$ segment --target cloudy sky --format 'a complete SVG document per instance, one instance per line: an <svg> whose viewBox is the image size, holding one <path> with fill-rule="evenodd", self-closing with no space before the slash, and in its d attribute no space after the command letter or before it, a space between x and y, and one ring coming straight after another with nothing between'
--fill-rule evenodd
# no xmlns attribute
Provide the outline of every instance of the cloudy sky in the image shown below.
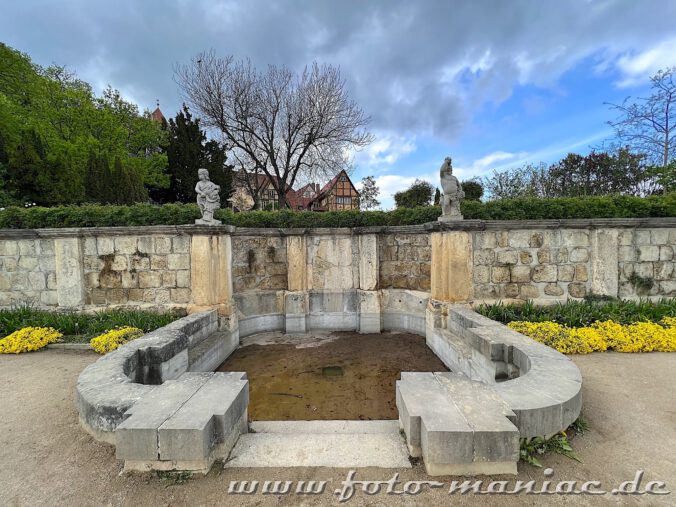
<svg viewBox="0 0 676 507"><path fill-rule="evenodd" d="M661 67L676 66L676 0L550 0L384 1L260 0L221 1L215 0L118 0L4 1L0 18L0 40L30 55L38 64L64 63L99 91L109 83L142 108L153 108L158 98L165 116L173 116L180 106L179 93L172 77L174 64L186 62L201 50L213 48L218 54L251 59L256 65L285 64L297 70L314 61L339 65L352 96L372 118L371 129L377 140L357 156L355 179L374 174L380 186L384 208L391 206L391 194L421 177L436 183L438 168L446 155L451 155L461 180L530 161L554 161L571 151L584 153L611 134L605 122L615 116L603 102L619 102L627 96L639 96L647 91L648 77Z"/></svg>

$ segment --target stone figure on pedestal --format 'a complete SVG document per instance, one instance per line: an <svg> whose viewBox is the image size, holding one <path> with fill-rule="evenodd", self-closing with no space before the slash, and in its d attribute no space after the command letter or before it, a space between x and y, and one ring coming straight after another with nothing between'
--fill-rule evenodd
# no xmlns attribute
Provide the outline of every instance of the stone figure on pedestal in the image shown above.
<svg viewBox="0 0 676 507"><path fill-rule="evenodd" d="M459 180L452 174L452 158L446 157L440 169L440 179L443 192L443 196L441 201L442 215L437 219L441 221L463 220L463 217L460 210L460 202L464 199L465 195Z"/></svg>
<svg viewBox="0 0 676 507"><path fill-rule="evenodd" d="M202 167L198 171L199 180L195 188L197 195L197 203L203 218L195 220L195 224L206 225L218 225L222 223L213 217L215 210L220 208L220 187L209 180L209 175L208 170Z"/></svg>

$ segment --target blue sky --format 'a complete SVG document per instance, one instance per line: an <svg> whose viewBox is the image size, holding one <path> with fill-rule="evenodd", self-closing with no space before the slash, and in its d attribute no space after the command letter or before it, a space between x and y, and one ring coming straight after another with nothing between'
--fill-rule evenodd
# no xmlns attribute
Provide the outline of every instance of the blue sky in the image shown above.
<svg viewBox="0 0 676 507"><path fill-rule="evenodd" d="M615 115L604 103L648 93L649 76L661 68L676 66L676 2L660 0L465 0L376 1L264 0L235 1L225 0L121 0L113 4L96 0L63 0L59 2L27 0L5 4L0 17L0 40L28 54L39 64L65 63L99 91L109 83L142 108L153 109L157 98L166 116L173 116L182 102L172 77L174 64L186 62L201 51L213 48L219 54L251 59L256 66L283 63L298 71L313 61L339 65L351 95L372 119L370 128L377 140L355 157L355 181L366 175L376 176L384 209L392 206L391 194L408 186L417 177L437 183L437 171L445 156L451 156L461 180L529 162L552 162L572 151L585 153L611 135L606 122Z"/></svg>

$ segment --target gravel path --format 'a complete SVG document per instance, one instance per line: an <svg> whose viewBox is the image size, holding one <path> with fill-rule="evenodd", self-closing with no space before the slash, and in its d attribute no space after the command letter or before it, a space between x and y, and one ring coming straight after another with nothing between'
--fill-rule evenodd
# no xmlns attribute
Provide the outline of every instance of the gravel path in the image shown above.
<svg viewBox="0 0 676 507"><path fill-rule="evenodd" d="M210 474L176 484L153 475L120 476L121 464L116 461L113 447L96 442L79 427L73 401L73 388L80 371L98 357L90 351L49 350L16 356L0 356L0 505L114 505L338 505L338 497L332 494L345 478L348 470L332 469L224 469L215 465ZM661 479L673 493L667 496L562 496L522 495L518 496L448 495L449 478L432 478L446 483L446 487L437 489L424 488L418 496L381 494L370 496L358 491L348 505L581 505L676 505L676 354L637 354L598 353L574 358L584 376L584 415L591 427L585 435L574 440L574 448L583 460L583 464L555 455L545 457L543 462L554 470L553 480L599 480L608 491L624 480L633 480L636 470L645 470L644 482ZM326 493L314 497L290 495L230 495L227 490L231 480L328 480ZM521 464L518 477L502 477L511 489L515 480L536 480L539 488L545 478L541 469ZM356 479L389 480L395 470L364 469L357 472ZM412 469L400 471L398 490L408 480L430 480L418 464Z"/></svg>

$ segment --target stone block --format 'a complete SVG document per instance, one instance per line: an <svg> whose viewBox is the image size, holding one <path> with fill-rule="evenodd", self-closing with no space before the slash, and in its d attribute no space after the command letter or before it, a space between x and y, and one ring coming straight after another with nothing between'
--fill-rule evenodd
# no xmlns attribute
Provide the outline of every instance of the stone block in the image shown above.
<svg viewBox="0 0 676 507"><path fill-rule="evenodd" d="M676 280L668 280L666 281L661 281L659 284L659 290L660 294L666 296L671 297L676 296Z"/></svg>
<svg viewBox="0 0 676 507"><path fill-rule="evenodd" d="M515 283L510 283L505 285L504 284L503 291L504 297L509 298L517 298L519 294L519 285Z"/></svg>
<svg viewBox="0 0 676 507"><path fill-rule="evenodd" d="M32 272L28 274L28 279L30 286L32 290L40 291L46 289L46 275L41 272Z"/></svg>
<svg viewBox="0 0 676 507"><path fill-rule="evenodd" d="M570 252L569 258L570 262L576 263L581 262L587 262L589 259L589 251L585 248L573 248Z"/></svg>
<svg viewBox="0 0 676 507"><path fill-rule="evenodd" d="M510 281L510 267L506 266L495 266L491 268L491 279L493 283L505 283Z"/></svg>
<svg viewBox="0 0 676 507"><path fill-rule="evenodd" d="M6 272L12 272L17 270L18 268L18 263L16 258L10 257L4 257L2 260L2 269Z"/></svg>
<svg viewBox="0 0 676 507"><path fill-rule="evenodd" d="M111 289L106 291L106 299L109 304L122 304L126 303L128 299L127 296L127 290L119 288L117 289Z"/></svg>
<svg viewBox="0 0 676 507"><path fill-rule="evenodd" d="M56 290L57 287L56 274L55 272L49 272L51 273L47 273L47 280L46 278L47 285L47 289L52 290Z"/></svg>
<svg viewBox="0 0 676 507"><path fill-rule="evenodd" d="M531 281L531 268L528 266L520 266L514 265L510 267L510 278L511 282L518 283L527 283Z"/></svg>
<svg viewBox="0 0 676 507"><path fill-rule="evenodd" d="M633 246L619 246L618 254L618 258L619 262L632 262L637 260L637 249Z"/></svg>
<svg viewBox="0 0 676 507"><path fill-rule="evenodd" d="M638 247L638 260L641 262L651 262L659 260L660 251L660 247L652 245L642 245Z"/></svg>
<svg viewBox="0 0 676 507"><path fill-rule="evenodd" d="M52 272L56 270L55 257L52 255L41 255L39 258L39 270L43 272Z"/></svg>
<svg viewBox="0 0 676 507"><path fill-rule="evenodd" d="M19 257L18 264L19 269L27 271L31 271L37 268L38 264L38 257L23 255Z"/></svg>
<svg viewBox="0 0 676 507"><path fill-rule="evenodd" d="M529 239L529 246L533 248L538 248L542 247L544 242L542 233L532 233Z"/></svg>
<svg viewBox="0 0 676 507"><path fill-rule="evenodd" d="M477 265L489 265L489 266L493 264L495 260L495 250L483 249L475 251L474 260L474 264Z"/></svg>
<svg viewBox="0 0 676 507"><path fill-rule="evenodd" d="M573 265L559 265L558 268L558 274L557 276L559 281L563 281L570 282L574 280L575 269Z"/></svg>
<svg viewBox="0 0 676 507"><path fill-rule="evenodd" d="M508 250L504 251L497 251L497 264L505 264L507 265L512 264L516 264L518 260L518 255L517 251L513 250Z"/></svg>
<svg viewBox="0 0 676 507"><path fill-rule="evenodd" d="M161 273L157 271L146 271L138 273L139 283L139 288L154 288L161 287L162 281Z"/></svg>
<svg viewBox="0 0 676 507"><path fill-rule="evenodd" d="M128 290L128 300L131 301L138 302L142 302L144 299L144 289L133 288Z"/></svg>
<svg viewBox="0 0 676 507"><path fill-rule="evenodd" d="M85 303L82 244L78 238L60 238L55 240L55 256L57 287L58 305L62 307L78 307Z"/></svg>
<svg viewBox="0 0 676 507"><path fill-rule="evenodd" d="M497 299L500 297L499 290L498 286L491 284L479 284L474 287L475 297L479 299Z"/></svg>
<svg viewBox="0 0 676 507"><path fill-rule="evenodd" d="M171 303L171 294L170 289L157 289L155 292L155 302L159 304L167 304Z"/></svg>
<svg viewBox="0 0 676 507"><path fill-rule="evenodd" d="M545 286L544 291L545 295L553 296L561 296L564 294L564 290L560 286L555 283L549 283Z"/></svg>
<svg viewBox="0 0 676 507"><path fill-rule="evenodd" d="M28 290L28 280L27 273L23 272L13 272L9 274L11 289L16 290L22 291L23 290Z"/></svg>
<svg viewBox="0 0 676 507"><path fill-rule="evenodd" d="M180 270L176 272L176 286L179 288L190 288L190 270Z"/></svg>
<svg viewBox="0 0 676 507"><path fill-rule="evenodd" d="M114 238L112 237L99 236L97 239L97 249L98 255L111 255L115 253L115 249Z"/></svg>
<svg viewBox="0 0 676 507"><path fill-rule="evenodd" d="M10 275L6 273L0 272L0 290L7 291L5 290L9 290L12 288L11 284Z"/></svg>
<svg viewBox="0 0 676 507"><path fill-rule="evenodd" d="M673 252L673 246L660 246L659 251L659 260L662 261L669 261L673 260L674 257Z"/></svg>
<svg viewBox="0 0 676 507"><path fill-rule="evenodd" d="M555 282L557 279L557 266L553 265L538 265L532 268L531 277L534 282Z"/></svg>
<svg viewBox="0 0 676 507"><path fill-rule="evenodd" d="M528 251L523 250L519 252L519 260L521 264L525 264L528 265L532 263L533 259L533 258L532 254Z"/></svg>
<svg viewBox="0 0 676 507"><path fill-rule="evenodd" d="M162 287L167 288L176 288L176 271L162 271Z"/></svg>
<svg viewBox="0 0 676 507"><path fill-rule="evenodd" d="M129 289L138 287L138 273L125 271L120 273L121 277L121 288Z"/></svg>
<svg viewBox="0 0 676 507"><path fill-rule="evenodd" d="M154 240L152 236L142 236L137 238L137 253L149 255L154 253Z"/></svg>
<svg viewBox="0 0 676 507"><path fill-rule="evenodd" d="M674 272L674 262L655 262L654 265L654 280L668 280L672 279Z"/></svg>
<svg viewBox="0 0 676 507"><path fill-rule="evenodd" d="M83 239L83 252L85 256L98 256L97 247L97 241L96 237L89 236Z"/></svg>
<svg viewBox="0 0 676 507"><path fill-rule="evenodd" d="M561 232L562 244L569 248L580 247L585 247L589 245L589 233L585 231L575 230L562 230Z"/></svg>
<svg viewBox="0 0 676 507"><path fill-rule="evenodd" d="M378 239L375 234L359 235L359 289L369 291L376 290L378 287L379 269L378 250Z"/></svg>
<svg viewBox="0 0 676 507"><path fill-rule="evenodd" d="M554 257L557 264L560 264L567 263L569 258L569 253L568 249L564 247L565 248L560 248L556 249Z"/></svg>
<svg viewBox="0 0 676 507"><path fill-rule="evenodd" d="M475 233L474 238L474 247L477 251L483 249L493 249L497 247L497 238L495 232L487 231L483 231Z"/></svg>
<svg viewBox="0 0 676 507"><path fill-rule="evenodd" d="M157 254L170 254L172 245L171 242L171 238L167 237L159 236L154 236L154 252Z"/></svg>
<svg viewBox="0 0 676 507"><path fill-rule="evenodd" d="M571 297L580 298L584 298L587 294L586 284L582 283L575 282L568 285L568 292Z"/></svg>
<svg viewBox="0 0 676 507"><path fill-rule="evenodd" d="M120 236L114 238L114 248L116 254L128 254L126 255L134 254L137 250L137 238L133 236Z"/></svg>
<svg viewBox="0 0 676 507"><path fill-rule="evenodd" d="M173 270L181 270L190 269L190 255L186 254L169 254L167 257L167 265L168 269Z"/></svg>
<svg viewBox="0 0 676 507"><path fill-rule="evenodd" d="M171 303L182 304L189 303L191 298L191 293L189 288L178 288L174 289L171 289Z"/></svg>
<svg viewBox="0 0 676 507"><path fill-rule="evenodd" d="M538 298L540 294L537 286L532 284L520 284L519 287L519 298L525 300Z"/></svg>
<svg viewBox="0 0 676 507"><path fill-rule="evenodd" d="M588 276L587 267L585 264L576 264L575 267L575 271L574 280L577 282L585 282L588 280Z"/></svg>
<svg viewBox="0 0 676 507"><path fill-rule="evenodd" d="M167 260L167 255L150 255L150 269L155 270L163 270L168 268Z"/></svg>
<svg viewBox="0 0 676 507"><path fill-rule="evenodd" d="M0 240L0 256L13 256L18 255L19 251L19 246L17 241L13 240Z"/></svg>
<svg viewBox="0 0 676 507"><path fill-rule="evenodd" d="M39 243L38 240L18 240L18 253L22 256L36 256L39 254L38 247Z"/></svg>
<svg viewBox="0 0 676 507"><path fill-rule="evenodd" d="M190 275L193 303L199 306L224 305L230 305L233 292L233 287L231 271L232 257L231 240L230 236L213 236L193 235L192 240L190 257L185 254L190 260Z"/></svg>
<svg viewBox="0 0 676 507"><path fill-rule="evenodd" d="M618 244L621 246L629 246L633 244L633 231L629 230L620 230L618 233Z"/></svg>
<svg viewBox="0 0 676 507"><path fill-rule="evenodd" d="M124 271L128 269L128 264L127 257L123 255L115 255L112 261L110 266L112 270L117 271Z"/></svg>
<svg viewBox="0 0 676 507"><path fill-rule="evenodd" d="M57 292L53 290L44 290L40 292L40 301L42 305L49 306L58 306L58 301Z"/></svg>
<svg viewBox="0 0 676 507"><path fill-rule="evenodd" d="M490 283L490 268L491 267L487 266L480 265L473 268L473 277L474 283Z"/></svg>
<svg viewBox="0 0 676 507"><path fill-rule="evenodd" d="M650 239L651 244L656 245L665 245L669 243L669 229L665 228L661 228L659 229L651 229L650 231L651 241Z"/></svg>
<svg viewBox="0 0 676 507"><path fill-rule="evenodd" d="M172 238L172 249L173 253L179 253L186 254L190 253L190 242L191 240L190 236L183 235L181 236L176 236Z"/></svg>
<svg viewBox="0 0 676 507"><path fill-rule="evenodd" d="M509 246L513 248L525 248L530 246L530 242L532 234L530 231L513 230L509 232Z"/></svg>

